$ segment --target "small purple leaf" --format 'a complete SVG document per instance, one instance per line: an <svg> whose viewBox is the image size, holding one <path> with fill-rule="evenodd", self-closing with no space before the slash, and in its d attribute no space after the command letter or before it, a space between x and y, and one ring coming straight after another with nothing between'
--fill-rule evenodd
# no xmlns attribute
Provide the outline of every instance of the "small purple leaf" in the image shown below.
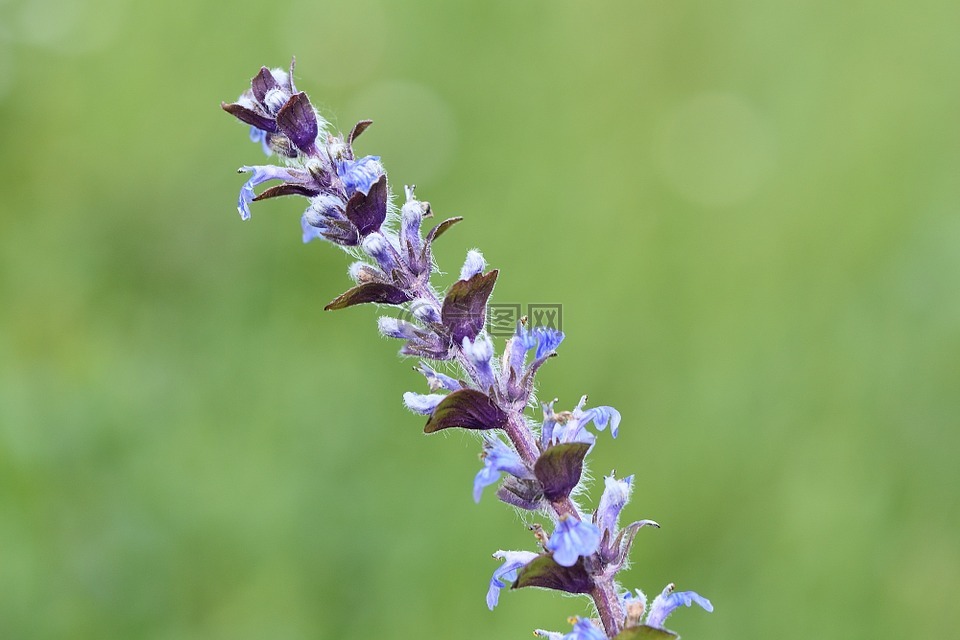
<svg viewBox="0 0 960 640"><path fill-rule="evenodd" d="M362 237L379 230L385 219L387 208L387 188L386 175L384 174L371 186L367 195L359 191L352 196L347 203L345 213L358 230Z"/></svg>
<svg viewBox="0 0 960 640"><path fill-rule="evenodd" d="M354 126L350 133L348 137L348 143L352 145L355 139L359 137L373 122L372 120L361 120Z"/></svg>
<svg viewBox="0 0 960 640"><path fill-rule="evenodd" d="M566 498L579 482L581 477L583 466L583 460L590 448L588 444L574 442L556 445L547 449L537 460L534 467L534 473L543 486L543 494L549 500L554 501Z"/></svg>
<svg viewBox="0 0 960 640"><path fill-rule="evenodd" d="M296 62L295 56L292 56L291 61L289 67L289 74L287 80L288 88L291 94L297 92L294 82L294 73Z"/></svg>
<svg viewBox="0 0 960 640"><path fill-rule="evenodd" d="M418 340L409 340L401 349L401 353L404 355L436 360L449 360L453 358L453 354L448 346L437 343L429 342Z"/></svg>
<svg viewBox="0 0 960 640"><path fill-rule="evenodd" d="M461 217L454 217L445 220L435 226L428 232L427 239L427 245L439 237L457 223L458 223L464 219Z"/></svg>
<svg viewBox="0 0 960 640"><path fill-rule="evenodd" d="M336 310L359 304L373 303L397 305L408 301L412 298L401 289L385 283L368 282L351 289L341 295L324 307L324 310Z"/></svg>
<svg viewBox="0 0 960 640"><path fill-rule="evenodd" d="M437 407L423 429L425 433L432 433L445 429L455 427L476 430L485 430L501 428L507 424L507 415L486 395L479 391L471 389L463 389L451 393Z"/></svg>
<svg viewBox="0 0 960 640"><path fill-rule="evenodd" d="M303 185L297 184L286 183L266 189L252 200L258 201L281 196L296 195L308 197L312 197L318 195L319 191Z"/></svg>
<svg viewBox="0 0 960 640"><path fill-rule="evenodd" d="M550 554L542 554L519 571L517 581L512 585L513 589L528 587L537 587L562 591L577 594L590 592L593 586L593 582L586 570L582 557L570 567L564 567L556 563Z"/></svg>
<svg viewBox="0 0 960 640"><path fill-rule="evenodd" d="M539 483L535 480L523 480L509 475L497 490L496 495L501 501L515 507L531 511L537 511L541 506L543 492Z"/></svg>
<svg viewBox="0 0 960 640"><path fill-rule="evenodd" d="M318 134L318 124L317 119L309 100L305 93L301 92L292 96L277 114L276 124L280 129L293 143L299 149L305 153L312 153L315 149L315 141Z"/></svg>
<svg viewBox="0 0 960 640"><path fill-rule="evenodd" d="M461 280L454 283L450 288L442 304L441 314L442 322L449 330L455 344L460 345L465 337L474 340L484 326L487 301L493 290L498 274L497 269L485 274L478 274L467 280Z"/></svg>
<svg viewBox="0 0 960 640"><path fill-rule="evenodd" d="M267 67L262 67L260 71L251 81L251 88L254 95L259 103L265 104L265 97L268 91L272 89L278 89L281 87Z"/></svg>
<svg viewBox="0 0 960 640"><path fill-rule="evenodd" d="M277 132L277 125L274 120L251 109L237 103L227 103L221 102L221 108L243 122L258 128L264 131L273 132Z"/></svg>

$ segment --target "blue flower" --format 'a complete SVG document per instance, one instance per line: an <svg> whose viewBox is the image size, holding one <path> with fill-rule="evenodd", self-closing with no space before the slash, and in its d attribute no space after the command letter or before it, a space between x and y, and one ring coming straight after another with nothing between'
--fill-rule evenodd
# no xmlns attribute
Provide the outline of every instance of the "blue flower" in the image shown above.
<svg viewBox="0 0 960 640"><path fill-rule="evenodd" d="M430 366L425 363L421 363L418 369L427 379L428 386L434 391L442 389L446 389L450 391L455 391L463 388L459 381L451 377L433 370Z"/></svg>
<svg viewBox="0 0 960 640"><path fill-rule="evenodd" d="M619 480L612 474L605 478L605 488L598 507L596 521L602 531L606 530L611 532L611 536L615 532L620 513L630 498L634 476L632 475Z"/></svg>
<svg viewBox="0 0 960 640"><path fill-rule="evenodd" d="M491 611L497 606L500 590L506 587L505 581L512 582L517 579L517 572L537 557L536 553L524 551L506 551L500 550L493 554L494 558L504 560L503 564L494 572L489 584L486 601L488 607Z"/></svg>
<svg viewBox="0 0 960 640"><path fill-rule="evenodd" d="M268 140L266 131L260 129L252 125L250 127L250 140L253 142L257 142L261 143L263 152L269 157L272 153Z"/></svg>
<svg viewBox="0 0 960 640"><path fill-rule="evenodd" d="M569 567L575 564L580 556L588 556L596 552L600 542L601 534L598 528L593 524L581 521L565 515L559 522L555 531L548 541L546 547L549 551L553 551L553 560L562 566Z"/></svg>
<svg viewBox="0 0 960 640"><path fill-rule="evenodd" d="M621 419L620 413L614 408L607 406L603 406L590 409L584 412L580 418L582 426L592 421L595 423L598 430L603 431L609 423L612 437L616 438L618 433L618 429Z"/></svg>
<svg viewBox="0 0 960 640"><path fill-rule="evenodd" d="M565 335L561 331L546 327L537 327L531 332L535 335L537 342L537 349L534 358L538 360L556 349L564 339Z"/></svg>
<svg viewBox="0 0 960 640"><path fill-rule="evenodd" d="M575 620L573 630L562 638L562 640L607 640L606 634L597 628L589 619L578 617Z"/></svg>
<svg viewBox="0 0 960 640"><path fill-rule="evenodd" d="M651 605L645 623L649 626L662 629L666 619L673 611L681 606L689 607L696 603L708 612L713 612L713 607L709 600L692 591L674 592L675 585L671 583L656 597Z"/></svg>
<svg viewBox="0 0 960 640"><path fill-rule="evenodd" d="M447 396L443 394L432 394L426 395L409 392L403 393L403 400L408 409L416 413L427 415L432 414L436 408Z"/></svg>
<svg viewBox="0 0 960 640"><path fill-rule="evenodd" d="M621 417L618 411L608 406L600 407L584 410L583 408L587 400L587 396L583 396L572 412L560 414L556 419L557 424L552 435L560 443L575 442L594 444L595 436L584 428L591 422L595 423L598 430L603 431L609 424L612 437L616 437Z"/></svg>
<svg viewBox="0 0 960 640"><path fill-rule="evenodd" d="M507 472L519 478L531 478L532 475L517 453L497 437L486 437L484 441L482 457L484 466L477 474L474 479L473 494L474 501L479 503L484 488L497 482L500 478L501 472Z"/></svg>
<svg viewBox="0 0 960 640"><path fill-rule="evenodd" d="M337 163L337 173L344 185L348 197L357 192L367 195L373 185L385 172L378 156L367 156L358 160L344 160Z"/></svg>
<svg viewBox="0 0 960 640"><path fill-rule="evenodd" d="M301 216L302 240L304 244L308 243L316 239L323 239L322 229L312 225L309 220L309 217L306 213Z"/></svg>
<svg viewBox="0 0 960 640"><path fill-rule="evenodd" d="M460 273L460 280L468 280L474 276L483 272L486 266L485 260L483 256L479 251L474 249L468 252L463 266Z"/></svg>
<svg viewBox="0 0 960 640"><path fill-rule="evenodd" d="M472 364L476 373L480 387L484 389L488 389L495 384L495 380L491 362L494 350L492 342L486 334L482 333L472 340L466 335L462 343L462 352Z"/></svg>
<svg viewBox="0 0 960 640"><path fill-rule="evenodd" d="M520 374L523 370L526 352L536 347L534 359L538 360L544 357L557 348L566 336L560 331L547 327L537 327L529 329L519 322L516 331L509 347L511 353L510 361L514 369Z"/></svg>
<svg viewBox="0 0 960 640"><path fill-rule="evenodd" d="M242 219L246 220L250 218L250 204L256 196L253 188L261 183L273 180L295 180L299 178L289 170L285 168L269 165L261 166L243 166L238 171L242 173L253 172L253 176L242 186L238 202L238 210Z"/></svg>

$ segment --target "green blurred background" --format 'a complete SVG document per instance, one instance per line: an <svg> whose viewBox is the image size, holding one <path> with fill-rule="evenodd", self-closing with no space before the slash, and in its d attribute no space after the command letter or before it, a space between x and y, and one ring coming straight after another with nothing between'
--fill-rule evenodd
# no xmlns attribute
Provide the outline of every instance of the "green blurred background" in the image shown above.
<svg viewBox="0 0 960 640"><path fill-rule="evenodd" d="M372 307L325 314L322 305L346 288L346 256L326 245L299 243L300 201L269 201L242 225L235 211L239 165L264 161L245 128L220 111L219 100L233 100L261 65L282 66L296 53L299 85L340 129L373 117L358 151L382 155L395 188L413 181L438 214L468 219L439 242L439 262L455 273L467 247L478 246L501 272L495 302L562 302L568 340L541 376L541 395L569 407L584 393L624 414L619 440L602 437L593 457L593 473L636 473L640 488L626 516L655 518L664 529L641 532L624 583L654 594L669 581L711 597L717 611L683 610L669 621L686 638L952 638L960 622L960 464L960 82L960 5L954 2L589 2L585 0L450 2L323 1L130 3L123 0L5 0L0 12L0 638L199 639L524 638L536 627L566 631L566 616L586 613L585 602L536 591L507 593L492 615L483 600L497 548L533 548L521 520L493 499L470 501L477 446L468 435L427 437L399 400L403 391L425 387L391 342L377 338Z"/></svg>

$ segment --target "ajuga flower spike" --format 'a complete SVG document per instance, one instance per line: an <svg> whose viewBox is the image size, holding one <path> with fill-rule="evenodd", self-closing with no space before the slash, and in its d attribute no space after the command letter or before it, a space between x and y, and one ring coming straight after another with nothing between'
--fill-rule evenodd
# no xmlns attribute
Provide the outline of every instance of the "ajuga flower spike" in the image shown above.
<svg viewBox="0 0 960 640"><path fill-rule="evenodd" d="M564 340L562 331L519 323L499 358L485 329L488 304L499 274L489 269L480 251L469 250L458 280L443 293L433 287L433 242L462 219L450 217L424 231L423 223L433 215L430 205L416 198L413 187L406 187L400 210L394 206L386 172L378 156L355 157L353 143L372 122L361 121L346 135L334 132L303 93L295 87L292 63L288 70L261 68L235 103L223 103L223 109L250 127L250 137L278 164L240 167L240 173L252 174L240 190L237 207L242 219L249 219L251 204L272 197L295 196L307 199L300 228L303 241L325 240L363 258L348 270L355 284L324 307L331 311L368 303L403 309L406 320L383 316L377 324L382 335L402 341L401 355L417 358L429 393L406 392L402 400L411 411L426 416L425 433L462 428L480 433L483 463L473 482L472 498L479 502L486 487L500 483L495 493L501 501L550 522L552 533L535 525L534 550L498 551L492 556L501 562L490 577L485 603L493 610L503 588L537 587L590 597L597 617L571 619L572 631L565 633L536 630L536 635L557 640L621 640L678 637L662 625L674 608L695 603L710 612L711 602L693 592L674 592L671 584L648 608L641 592L622 589L616 581L639 529L659 524L644 519L621 526L620 518L633 490L634 477L607 476L597 511L587 513L573 498L585 482L584 463L600 432L608 428L615 439L622 416L610 406L587 408L585 395L571 411L555 411L555 401L541 405L543 420L538 424L525 414L532 404L536 374ZM436 361L452 361L461 377L452 377L434 370ZM265 182L273 185L255 192Z"/></svg>

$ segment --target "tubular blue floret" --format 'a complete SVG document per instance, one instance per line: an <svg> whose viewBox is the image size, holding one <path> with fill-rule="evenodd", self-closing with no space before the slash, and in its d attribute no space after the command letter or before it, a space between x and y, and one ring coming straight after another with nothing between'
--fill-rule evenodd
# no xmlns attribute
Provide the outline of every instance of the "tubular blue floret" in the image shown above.
<svg viewBox="0 0 960 640"><path fill-rule="evenodd" d="M408 201L401 207L401 236L408 247L417 255L422 249L422 241L420 231L424 213L424 207L422 203L413 198L413 193L412 189L408 187ZM430 265L425 265L428 269Z"/></svg>
<svg viewBox="0 0 960 640"><path fill-rule="evenodd" d="M463 339L462 350L464 354L470 361L473 365L479 378L478 382L482 388L486 389L494 384L494 373L492 368L491 359L493 355L493 345L489 337L485 333L478 336L472 342L468 336Z"/></svg>
<svg viewBox="0 0 960 640"><path fill-rule="evenodd" d="M271 180L288 180L295 179L294 175L287 169L270 165L262 165L260 166L244 166L239 169L239 172L244 173L254 172L252 176L241 188L240 195L238 201L238 211L242 219L246 220L250 218L250 212L249 205L256 196L253 188L258 185Z"/></svg>
<svg viewBox="0 0 960 640"><path fill-rule="evenodd" d="M356 160L343 160L337 163L337 173L343 183L348 197L357 192L367 195L372 186L385 172L378 156L367 156Z"/></svg>
<svg viewBox="0 0 960 640"><path fill-rule="evenodd" d="M618 429L621 419L620 413L614 408L607 406L603 406L590 409L584 412L580 418L582 426L592 421L596 426L598 430L603 431L609 423L612 437L616 438L618 434Z"/></svg>
<svg viewBox="0 0 960 640"><path fill-rule="evenodd" d="M411 303L411 312L416 318L424 322L433 323L437 323L441 322L440 310L430 301L423 298L419 298Z"/></svg>
<svg viewBox="0 0 960 640"><path fill-rule="evenodd" d="M445 389L451 391L455 391L461 389L462 387L459 381L451 377L434 370L425 363L421 363L418 369L427 379L428 385L431 390L435 391L441 389Z"/></svg>
<svg viewBox="0 0 960 640"><path fill-rule="evenodd" d="M312 224L309 220L306 213L301 217L302 239L303 243L306 244L317 239L323 239L322 232L322 228Z"/></svg>
<svg viewBox="0 0 960 640"><path fill-rule="evenodd" d="M562 640L607 640L607 636L592 623L588 618L576 617L574 622L574 626L573 630L562 638Z"/></svg>
<svg viewBox="0 0 960 640"><path fill-rule="evenodd" d="M610 476L605 477L605 487L597 511L597 523L601 531L608 531L612 534L616 531L620 513L629 500L632 489L634 476L630 475L623 479L617 479L612 472Z"/></svg>
<svg viewBox="0 0 960 640"><path fill-rule="evenodd" d="M593 524L581 521L569 516L564 516L557 525L556 529L547 543L546 548L553 553L553 559L559 565L569 567L575 565L579 556L588 556L596 552L600 542L601 534L598 528Z"/></svg>
<svg viewBox="0 0 960 640"><path fill-rule="evenodd" d="M541 448L546 449L554 436L554 431L557 424L557 417L552 406L558 401L555 399L550 402L541 405L544 416L541 429Z"/></svg>
<svg viewBox="0 0 960 640"><path fill-rule="evenodd" d="M671 582L654 600L650 606L646 621L648 626L662 629L666 618L675 610L681 606L691 607L694 602L708 612L713 612L713 607L710 601L693 591L674 592L675 585Z"/></svg>
<svg viewBox="0 0 960 640"><path fill-rule="evenodd" d="M491 611L497 606L500 590L506 587L505 581L511 582L516 580L518 570L524 567L537 557L536 553L524 551L508 551L498 550L492 557L504 561L502 565L495 570L489 584L486 601L488 607Z"/></svg>
<svg viewBox="0 0 960 640"><path fill-rule="evenodd" d="M479 250L473 249L468 252L463 266L460 273L460 280L467 280L478 274L482 273L486 267L486 262Z"/></svg>
<svg viewBox="0 0 960 640"><path fill-rule="evenodd" d="M414 324L390 317L382 317L378 319L378 328L381 334L387 337L402 339L413 339L417 337L417 328Z"/></svg>
<svg viewBox="0 0 960 640"><path fill-rule="evenodd" d="M485 437L482 456L483 462L483 468L475 476L473 488L473 497L475 502L479 503L484 488L499 481L501 472L506 472L518 478L530 478L531 474L517 453L497 437Z"/></svg>
<svg viewBox="0 0 960 640"><path fill-rule="evenodd" d="M253 142L259 142L265 155L269 157L272 153L267 137L267 132L260 129L252 125L250 127L250 140Z"/></svg>
<svg viewBox="0 0 960 640"><path fill-rule="evenodd" d="M405 392L403 395L403 400L408 409L416 413L427 415L431 414L436 408L446 397L446 395L440 394L431 394L425 395L412 392Z"/></svg>
<svg viewBox="0 0 960 640"><path fill-rule="evenodd" d="M365 252L377 261L382 271L386 274L391 274L398 266L396 250L393 248L389 239L379 232L375 232L368 235L362 240L361 245Z"/></svg>
<svg viewBox="0 0 960 640"><path fill-rule="evenodd" d="M534 357L538 360L553 351L558 347L565 337L563 332L552 328L544 327L538 327L533 330L537 343L537 349Z"/></svg>

